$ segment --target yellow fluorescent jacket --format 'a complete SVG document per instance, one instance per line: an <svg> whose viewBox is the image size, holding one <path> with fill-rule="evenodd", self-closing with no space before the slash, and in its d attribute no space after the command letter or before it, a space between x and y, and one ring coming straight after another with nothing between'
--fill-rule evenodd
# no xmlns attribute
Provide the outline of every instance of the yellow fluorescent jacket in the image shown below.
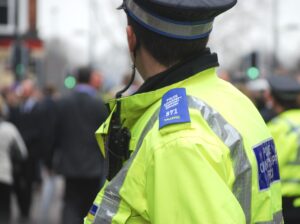
<svg viewBox="0 0 300 224"><path fill-rule="evenodd" d="M288 197L295 197L300 196L300 171L299 173L300 165L300 109L287 110L289 111L284 112L269 122L268 126L274 139L278 154L278 158L280 171L282 182L282 195Z"/></svg>
<svg viewBox="0 0 300 224"><path fill-rule="evenodd" d="M283 223L281 212L281 193L276 154L271 136L259 114L249 100L228 83L218 78L215 73L215 69L208 69L180 82L154 91L135 95L121 99L121 120L125 121L124 125L130 129L132 137L130 143L131 157L111 182L107 182L97 196L91 209L85 220L85 224L145 224L149 223L158 224L232 224L255 223L260 224ZM165 116L171 114L163 114L166 109L174 108L181 99L185 99L189 121L173 123L161 126L166 121ZM97 130L98 142L104 154L104 138L108 131L109 119ZM171 92L175 94L162 103L162 99ZM115 101L109 104L113 109ZM173 116L174 120L182 119Z"/></svg>

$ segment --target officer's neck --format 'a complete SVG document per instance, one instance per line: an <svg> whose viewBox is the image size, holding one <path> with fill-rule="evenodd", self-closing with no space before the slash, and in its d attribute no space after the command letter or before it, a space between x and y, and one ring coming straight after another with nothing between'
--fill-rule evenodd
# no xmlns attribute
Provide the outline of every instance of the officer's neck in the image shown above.
<svg viewBox="0 0 300 224"><path fill-rule="evenodd" d="M168 69L169 68L165 66L156 61L142 46L137 53L136 60L136 66L143 79L146 80L151 77L156 75Z"/></svg>

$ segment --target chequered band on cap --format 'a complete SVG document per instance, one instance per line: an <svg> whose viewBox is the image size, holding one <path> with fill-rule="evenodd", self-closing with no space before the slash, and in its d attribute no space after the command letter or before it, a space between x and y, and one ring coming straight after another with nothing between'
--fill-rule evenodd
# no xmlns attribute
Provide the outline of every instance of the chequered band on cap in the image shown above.
<svg viewBox="0 0 300 224"><path fill-rule="evenodd" d="M192 22L185 22L177 21L166 18L147 11L141 7L137 4L136 4L134 0L125 0L123 7L130 17L143 26L148 29L161 35L177 39L184 39L188 40L204 38L208 36L212 29L213 25L213 19L204 21Z"/></svg>

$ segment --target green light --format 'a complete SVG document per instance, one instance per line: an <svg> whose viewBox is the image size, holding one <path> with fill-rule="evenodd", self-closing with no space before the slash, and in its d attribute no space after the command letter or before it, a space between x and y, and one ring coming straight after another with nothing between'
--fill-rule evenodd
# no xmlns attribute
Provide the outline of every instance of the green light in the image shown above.
<svg viewBox="0 0 300 224"><path fill-rule="evenodd" d="M16 73L18 76L22 76L24 74L25 70L25 66L22 64L18 64L16 67Z"/></svg>
<svg viewBox="0 0 300 224"><path fill-rule="evenodd" d="M252 80L257 79L259 77L260 73L259 69L255 67L251 67L247 69L247 76Z"/></svg>
<svg viewBox="0 0 300 224"><path fill-rule="evenodd" d="M76 83L76 79L72 76L67 76L65 79L64 84L66 88L71 89L75 87Z"/></svg>

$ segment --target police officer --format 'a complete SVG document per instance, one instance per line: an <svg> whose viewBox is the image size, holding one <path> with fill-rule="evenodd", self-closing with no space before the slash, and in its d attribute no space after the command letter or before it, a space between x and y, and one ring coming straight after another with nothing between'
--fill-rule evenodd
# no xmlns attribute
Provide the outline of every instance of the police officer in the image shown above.
<svg viewBox="0 0 300 224"><path fill-rule="evenodd" d="M275 144L278 151L278 155L279 165L282 181L283 209L283 214L285 219L285 223L289 224L292 223L300 223L300 202L298 198L300 198L300 122L300 111L299 107L300 91L300 85L296 79L288 76L272 76L269 81L271 92L271 98L270 98L273 108L278 115L268 123L271 133L274 138Z"/></svg>
<svg viewBox="0 0 300 224"><path fill-rule="evenodd" d="M216 223L282 223L280 183L276 151L270 134L260 115L250 101L230 84L218 78L215 69L218 65L217 55L211 52L206 46L215 16L236 5L236 0L148 0L124 0L122 7L127 14L128 24L126 29L129 49L136 67L145 81L138 91L129 97L121 98L119 93L116 99L110 102L111 116L97 131L98 142L102 151L110 162L108 181L96 198L85 220L85 224L127 223L183 224Z"/></svg>

